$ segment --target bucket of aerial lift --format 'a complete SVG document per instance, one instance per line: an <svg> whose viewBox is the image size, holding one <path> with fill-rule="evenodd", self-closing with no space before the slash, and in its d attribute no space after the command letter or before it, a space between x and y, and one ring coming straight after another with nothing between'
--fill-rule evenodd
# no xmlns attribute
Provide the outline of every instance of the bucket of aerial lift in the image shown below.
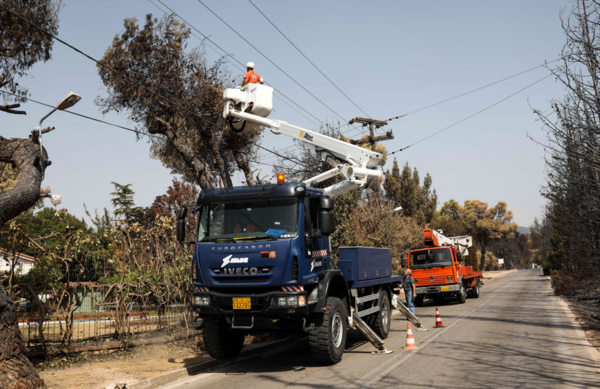
<svg viewBox="0 0 600 389"><path fill-rule="evenodd" d="M235 132L241 132L246 129L255 129L260 125L253 123L240 119L231 118L228 111L232 109L239 111L249 113L261 117L266 117L271 113L273 105L273 88L265 85L252 83L241 87L226 89L223 93L223 97L225 101L225 105L223 115L229 122L230 128Z"/></svg>

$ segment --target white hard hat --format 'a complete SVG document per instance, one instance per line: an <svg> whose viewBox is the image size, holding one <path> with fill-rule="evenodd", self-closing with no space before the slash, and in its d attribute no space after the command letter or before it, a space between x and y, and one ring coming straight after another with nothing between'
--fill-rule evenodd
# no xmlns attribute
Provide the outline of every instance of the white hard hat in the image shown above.
<svg viewBox="0 0 600 389"><path fill-rule="evenodd" d="M247 68L254 68L255 66L253 62L248 62L247 64Z"/></svg>

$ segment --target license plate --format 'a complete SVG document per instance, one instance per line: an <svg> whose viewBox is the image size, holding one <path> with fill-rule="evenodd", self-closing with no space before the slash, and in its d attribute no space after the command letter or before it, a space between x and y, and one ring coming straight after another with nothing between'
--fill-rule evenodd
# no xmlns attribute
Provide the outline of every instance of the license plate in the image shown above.
<svg viewBox="0 0 600 389"><path fill-rule="evenodd" d="M447 286L442 286L440 289L441 292L444 292L449 291L449 287Z"/></svg>
<svg viewBox="0 0 600 389"><path fill-rule="evenodd" d="M233 309L235 310L239 310L243 309L247 310L251 309L251 299L249 298L232 298L233 302Z"/></svg>

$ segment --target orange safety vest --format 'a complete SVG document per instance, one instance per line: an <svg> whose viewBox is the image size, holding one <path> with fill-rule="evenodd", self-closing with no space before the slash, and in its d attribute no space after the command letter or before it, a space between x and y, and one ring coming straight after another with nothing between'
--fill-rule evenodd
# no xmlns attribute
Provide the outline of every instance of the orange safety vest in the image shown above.
<svg viewBox="0 0 600 389"><path fill-rule="evenodd" d="M251 70L246 73L244 78L247 84L248 83L260 83L261 78L258 74Z"/></svg>

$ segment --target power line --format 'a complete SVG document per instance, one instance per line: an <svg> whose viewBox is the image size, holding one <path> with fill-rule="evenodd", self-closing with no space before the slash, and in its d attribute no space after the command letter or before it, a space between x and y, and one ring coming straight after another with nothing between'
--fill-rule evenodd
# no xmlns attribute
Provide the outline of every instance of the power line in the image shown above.
<svg viewBox="0 0 600 389"><path fill-rule="evenodd" d="M406 147L394 151L385 155L392 155L398 152L403 151L432 137L475 116L493 107L514 96L519 93L540 82L547 78L552 76L554 74L550 74L546 76L525 87L514 93L481 110L467 117L444 128Z"/></svg>
<svg viewBox="0 0 600 389"><path fill-rule="evenodd" d="M394 120L415 113L438 105L452 100L469 94L497 84L534 70L560 60L560 58L554 60L546 62L545 64L537 66L502 79L478 88L444 100L410 112L406 114L395 117L388 119L388 121ZM349 134L354 129L350 129L346 132ZM401 151L404 149L400 149L395 152ZM337 127L339 128L345 124L343 124ZM355 126L354 130L358 129ZM292 147L292 145L287 148ZM405 147L407 148L411 146Z"/></svg>
<svg viewBox="0 0 600 389"><path fill-rule="evenodd" d="M486 88L518 76L547 65L548 64L555 62L560 60L560 58L553 60L545 63L545 64L537 66L502 79L470 91L461 94L441 101L427 106L410 112L405 114L388 119L388 121L394 120L415 113L438 105L455 99L472 93Z"/></svg>
<svg viewBox="0 0 600 389"><path fill-rule="evenodd" d="M226 51L186 20L179 14L172 9L161 0L157 0L173 14L174 14L187 24L194 30L203 36L207 40L217 47L225 54L223 57L230 63L234 66L236 66L233 62L229 60L229 56L235 61L242 67L242 71L245 71L245 66L231 54ZM286 95L271 85L276 92L280 94L287 99L318 121L323 124L321 120L314 115L309 112ZM284 100L280 98L280 100L293 109L308 120L314 124L319 125L310 119L305 116L290 105ZM147 0L166 15L167 13L163 10L151 0ZM217 54L219 53L215 49L211 47ZM196 36L197 39L201 40L200 38ZM276 94L275 96L279 98Z"/></svg>
<svg viewBox="0 0 600 389"><path fill-rule="evenodd" d="M143 85L133 80L119 72L104 64L59 38L48 32L14 12L5 7L4 5L0 4L0 7L42 32L91 60L134 84L164 100L190 114L197 117L203 121L216 127L219 127L219 125L206 119L203 117L185 108L163 96L149 89ZM244 141L289 161L294 162L294 161L264 147L256 143L242 137L237 134L233 134ZM208 133L205 130L199 129L200 132ZM295 162L300 163L297 159Z"/></svg>
<svg viewBox="0 0 600 389"><path fill-rule="evenodd" d="M301 84L292 77L269 58L264 54L226 22L207 6L200 0L197 1L201 4L228 27L253 48L273 65L299 86L332 112L346 122L346 119L339 114L318 98L307 89Z"/></svg>
<svg viewBox="0 0 600 389"><path fill-rule="evenodd" d="M299 49L271 20L250 0L249 1L265 18L292 46L316 69L341 93L357 108L365 115L370 118L370 116L351 99L328 77Z"/></svg>
<svg viewBox="0 0 600 389"><path fill-rule="evenodd" d="M153 134L144 133L144 132L126 127L95 118L81 114L66 109L62 111L73 115L97 122L115 127L138 134L139 135L160 140L165 140L170 142L170 139L166 138L166 139L160 137ZM28 97L24 97L25 100L30 101L37 104L51 108L55 108L55 106L45 103L38 101ZM253 160L249 161L249 162L275 167L274 165ZM22 97L18 95L8 91L0 90L1 93L5 93L17 97ZM213 150L208 149L204 148L199 148L195 150L202 151L207 151L212 153ZM289 160L291 162L295 161Z"/></svg>
<svg viewBox="0 0 600 389"><path fill-rule="evenodd" d="M144 132L126 127L88 116L81 114L66 109L60 111L66 112L73 115L97 122L115 127L138 134L139 135L157 139L162 140L166 140L153 134L145 133ZM55 106L35 100L31 98L27 97L23 97L26 100L44 106L54 109ZM22 97L15 94L8 91L0 90L0 92L12 95L18 97ZM203 148L199 148L198 150L205 151L211 151L213 150ZM170 141L167 137L166 141Z"/></svg>

